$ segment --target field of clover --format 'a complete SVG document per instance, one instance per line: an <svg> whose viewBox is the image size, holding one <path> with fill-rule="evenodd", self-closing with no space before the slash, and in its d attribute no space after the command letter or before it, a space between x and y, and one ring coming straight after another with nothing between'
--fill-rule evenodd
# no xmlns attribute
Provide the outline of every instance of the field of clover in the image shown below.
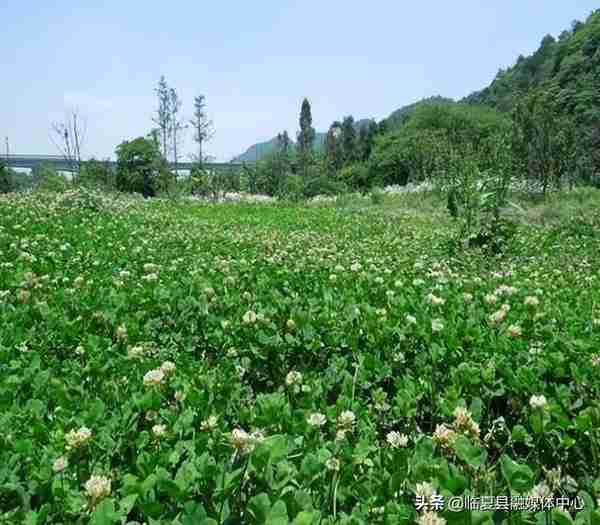
<svg viewBox="0 0 600 525"><path fill-rule="evenodd" d="M160 201L115 200L77 193L56 196L0 197L0 523L53 524L296 524L585 524L600 523L597 499L600 495L600 238L597 218L589 218L589 228L520 226L509 254L495 258L477 250L451 257L445 245L454 228L449 220L434 216L346 213L334 207L313 208L256 204L209 205ZM439 496L579 497L582 508L453 511L430 504Z"/></svg>

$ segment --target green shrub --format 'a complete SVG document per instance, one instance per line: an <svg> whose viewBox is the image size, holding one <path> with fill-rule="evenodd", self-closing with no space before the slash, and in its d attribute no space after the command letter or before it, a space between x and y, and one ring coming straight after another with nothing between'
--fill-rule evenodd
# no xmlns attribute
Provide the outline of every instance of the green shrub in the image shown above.
<svg viewBox="0 0 600 525"><path fill-rule="evenodd" d="M364 192L368 191L373 185L381 183L381 178L377 175L376 171L371 170L371 166L366 163L354 163L343 168L338 175L338 179L345 185L353 190Z"/></svg>
<svg viewBox="0 0 600 525"><path fill-rule="evenodd" d="M371 191L370 195L370 199L372 204L375 205L382 205L385 199L385 193L379 188L375 188Z"/></svg>

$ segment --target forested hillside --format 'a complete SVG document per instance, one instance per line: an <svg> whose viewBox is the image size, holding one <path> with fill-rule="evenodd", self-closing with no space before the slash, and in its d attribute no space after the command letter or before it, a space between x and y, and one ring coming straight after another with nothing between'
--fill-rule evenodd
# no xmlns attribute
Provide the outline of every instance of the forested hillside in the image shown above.
<svg viewBox="0 0 600 525"><path fill-rule="evenodd" d="M433 165L432 155L443 160L438 148L432 141L434 135L442 133L456 134L454 126L468 126L471 131L487 124L478 121L476 114L488 123L501 121L519 109L521 139L531 145L536 128L534 122L543 127L548 138L555 131L554 143L538 144L540 150L553 151L554 158L563 153L577 164L570 165L564 158L555 161L556 167L546 166L546 171L564 172L567 164L581 176L590 179L600 168L600 93L600 9L583 22L576 21L556 38L550 35L544 37L537 51L529 57L519 56L514 66L500 71L489 86L466 97L458 103L442 96L434 96L400 108L374 126L364 126L363 135L359 137L360 126L346 127L346 134L341 122L335 121L327 134L316 134L314 154L324 156L325 171L353 187L358 188L384 183L401 183L424 174L422 170L425 164ZM277 139L254 146L235 160L264 160L277 152ZM529 169L543 161L522 158ZM468 109L468 106L485 106L491 110ZM343 137L337 145L334 135Z"/></svg>
<svg viewBox="0 0 600 525"><path fill-rule="evenodd" d="M529 57L519 56L514 66L506 70L500 70L490 86L465 98L465 102L485 104L503 111L511 110L522 95L536 89L542 89L551 93L559 108L564 112L575 117L579 123L591 124L597 122L600 116L600 9L589 16L586 22L573 22L571 29L563 31L557 39L550 35L545 36L537 51Z"/></svg>
<svg viewBox="0 0 600 525"><path fill-rule="evenodd" d="M274 137L268 141L257 143L252 145L243 153L233 158L231 162L254 162L262 160L277 152L278 144L278 137ZM315 132L313 144L313 150L317 152L322 151L324 147L327 134L322 132ZM359 132L361 128L366 126L374 120L370 119L362 119L355 122L355 129ZM292 150L295 148L295 142L290 140L290 146ZM397 111L402 111L403 109Z"/></svg>
<svg viewBox="0 0 600 525"><path fill-rule="evenodd" d="M274 137L267 141L254 144L248 148L245 152L233 158L231 162L255 162L263 159L276 152L278 147L278 137ZM325 138L325 133L316 132L313 144L313 148L317 151L322 149ZM290 145L293 150L295 143L290 141Z"/></svg>
<svg viewBox="0 0 600 525"><path fill-rule="evenodd" d="M488 105L502 111L512 111L525 96L536 96L558 114L568 119L574 126L579 148L580 164L588 164L587 169L597 173L600 168L600 9L589 16L585 22L573 21L570 30L563 31L557 39L548 34L542 41L537 51L529 57L520 56L514 66L504 71L500 71L490 86L465 98L465 102Z"/></svg>

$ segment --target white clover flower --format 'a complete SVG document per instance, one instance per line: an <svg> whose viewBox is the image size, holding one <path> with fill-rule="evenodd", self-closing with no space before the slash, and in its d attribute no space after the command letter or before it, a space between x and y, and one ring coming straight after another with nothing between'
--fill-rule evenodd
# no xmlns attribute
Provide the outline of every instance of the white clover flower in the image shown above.
<svg viewBox="0 0 600 525"><path fill-rule="evenodd" d="M297 371L290 371L286 376L286 384L289 386L298 385L296 384L301 384L302 382L303 377L301 373Z"/></svg>
<svg viewBox="0 0 600 525"><path fill-rule="evenodd" d="M436 513L431 511L426 511L418 518L417 523L419 525L446 525L447 521Z"/></svg>
<svg viewBox="0 0 600 525"><path fill-rule="evenodd" d="M205 289L204 287L203 293L209 298L211 298L215 296L215 290L211 287L206 287Z"/></svg>
<svg viewBox="0 0 600 525"><path fill-rule="evenodd" d="M402 448L408 446L408 438L407 436L396 431L390 431L386 436L386 440L392 448Z"/></svg>
<svg viewBox="0 0 600 525"><path fill-rule="evenodd" d="M434 306L440 306L445 304L445 299L441 298L431 293L427 295L427 302L430 304Z"/></svg>
<svg viewBox="0 0 600 525"><path fill-rule="evenodd" d="M355 263L354 263L350 266L350 270L353 272L357 272L361 270L362 268L361 264L357 262Z"/></svg>
<svg viewBox="0 0 600 525"><path fill-rule="evenodd" d="M531 344L531 346L528 352L532 355L540 355L543 351L544 344L542 342L538 341Z"/></svg>
<svg viewBox="0 0 600 525"><path fill-rule="evenodd" d="M387 316L387 312L386 308L377 308L375 312L377 316L381 318L385 318Z"/></svg>
<svg viewBox="0 0 600 525"><path fill-rule="evenodd" d="M591 361L592 365L596 366L600 366L600 354L595 354L597 355L592 356Z"/></svg>
<svg viewBox="0 0 600 525"><path fill-rule="evenodd" d="M176 366L173 362L169 361L165 361L160 367L160 369L163 373L165 376L170 375L175 372L176 368Z"/></svg>
<svg viewBox="0 0 600 525"><path fill-rule="evenodd" d="M492 294L486 294L484 298L484 302L491 305L495 304L498 302L498 298L496 295Z"/></svg>
<svg viewBox="0 0 600 525"><path fill-rule="evenodd" d="M162 424L157 424L152 427L152 431L155 436L159 438L165 436L167 431L167 429L166 425Z"/></svg>
<svg viewBox="0 0 600 525"><path fill-rule="evenodd" d="M463 293L463 299L465 303L471 303L473 299L473 295L469 293Z"/></svg>
<svg viewBox="0 0 600 525"><path fill-rule="evenodd" d="M444 325L440 319L433 319L431 323L431 327L433 332L439 332L444 329Z"/></svg>
<svg viewBox="0 0 600 525"><path fill-rule="evenodd" d="M263 442L265 440L265 436L263 432L259 430L255 430L250 434L250 438L251 440L254 444Z"/></svg>
<svg viewBox="0 0 600 525"><path fill-rule="evenodd" d="M296 324L293 319L288 319L286 323L286 326L288 330L292 331L296 329Z"/></svg>
<svg viewBox="0 0 600 525"><path fill-rule="evenodd" d="M336 433L335 441L339 442L344 440L346 436L347 431L345 430L338 430Z"/></svg>
<svg viewBox="0 0 600 525"><path fill-rule="evenodd" d="M357 419L355 415L352 411L348 410L343 412L342 412L338 418L338 424L340 428L346 430L351 429Z"/></svg>
<svg viewBox="0 0 600 525"><path fill-rule="evenodd" d="M507 314L506 310L501 308L501 309L497 311L490 315L489 319L491 324L498 324L502 323L505 319Z"/></svg>
<svg viewBox="0 0 600 525"><path fill-rule="evenodd" d="M535 296L526 296L524 300L524 304L527 306L533 307L537 307L539 304L539 299Z"/></svg>
<svg viewBox="0 0 600 525"><path fill-rule="evenodd" d="M158 265L151 263L147 263L143 265L143 269L144 273L149 274L154 274L158 272L160 268Z"/></svg>
<svg viewBox="0 0 600 525"><path fill-rule="evenodd" d="M250 310L244 314L243 319L242 319L244 324L254 324L257 320L258 319L257 315L254 311Z"/></svg>
<svg viewBox="0 0 600 525"><path fill-rule="evenodd" d="M422 498L425 502L429 502L436 493L435 489L431 483L427 482L423 482L421 483L417 483L415 489L415 494L417 498Z"/></svg>
<svg viewBox="0 0 600 525"><path fill-rule="evenodd" d="M530 399L529 403L532 408L535 409L543 409L545 408L547 404L547 400L544 395L533 395Z"/></svg>
<svg viewBox="0 0 600 525"><path fill-rule="evenodd" d="M517 338L521 336L522 334L522 330L520 326L518 325L510 325L507 330L508 335L513 338Z"/></svg>
<svg viewBox="0 0 600 525"><path fill-rule="evenodd" d="M175 400L178 402L182 402L186 399L186 395L185 392L181 391L176 391L174 395Z"/></svg>
<svg viewBox="0 0 600 525"><path fill-rule="evenodd" d="M139 359L143 357L145 353L145 350L143 346L137 345L139 346L135 346L128 349L127 357L130 359Z"/></svg>
<svg viewBox="0 0 600 525"><path fill-rule="evenodd" d="M417 322L417 318L409 314L406 314L405 318L408 323L411 324L416 324Z"/></svg>
<svg viewBox="0 0 600 525"><path fill-rule="evenodd" d="M101 499L110 495L111 491L111 482L109 478L103 476L99 476L93 475L85 484L85 490L86 494L90 499L92 506Z"/></svg>
<svg viewBox="0 0 600 525"><path fill-rule="evenodd" d="M116 332L116 336L118 340L126 340L127 338L127 331L126 326L122 324L117 328Z"/></svg>
<svg viewBox="0 0 600 525"><path fill-rule="evenodd" d="M241 428L235 428L231 433L230 439L233 446L238 449L243 447L248 442L249 438L249 434Z"/></svg>
<svg viewBox="0 0 600 525"><path fill-rule="evenodd" d="M472 418L472 414L465 408L460 406L455 408L454 415L455 419L454 424L454 429L459 432L467 435L475 439L479 438L480 430L479 426Z"/></svg>
<svg viewBox="0 0 600 525"><path fill-rule="evenodd" d="M61 456L54 461L53 466L53 470L55 473L59 473L64 471L68 466L68 459L63 456Z"/></svg>
<svg viewBox="0 0 600 525"><path fill-rule="evenodd" d="M255 442L255 438L242 429L240 428L236 428L231 432L230 439L231 444L235 448L238 453L243 454L247 454L253 451Z"/></svg>
<svg viewBox="0 0 600 525"><path fill-rule="evenodd" d="M312 426L319 427L324 426L327 420L326 416L321 413L316 412L310 415L307 419L307 423Z"/></svg>
<svg viewBox="0 0 600 525"><path fill-rule="evenodd" d="M217 416L213 415L212 415L207 418L207 419L202 421L200 424L200 429L203 431L214 431L217 427L218 420Z"/></svg>
<svg viewBox="0 0 600 525"><path fill-rule="evenodd" d="M433 441L438 444L443 448L447 449L451 447L453 443L457 436L457 433L451 428L450 428L444 424L438 424L432 437Z"/></svg>
<svg viewBox="0 0 600 525"><path fill-rule="evenodd" d="M328 470L333 471L339 471L340 467L340 462L338 459L334 458L329 458L325 463Z"/></svg>
<svg viewBox="0 0 600 525"><path fill-rule="evenodd" d="M65 440L67 444L67 450L76 449L81 447L88 443L92 436L92 433L90 429L84 426L76 430L72 430L65 435Z"/></svg>
<svg viewBox="0 0 600 525"><path fill-rule="evenodd" d="M161 386L165 378L164 372L160 369L151 370L144 375L143 382L145 386Z"/></svg>
<svg viewBox="0 0 600 525"><path fill-rule="evenodd" d="M552 491L546 483L542 482L534 486L529 493L529 496L535 500L544 500L552 497Z"/></svg>
<svg viewBox="0 0 600 525"><path fill-rule="evenodd" d="M542 467L547 481L550 487L555 490L559 489L561 485L562 480L562 476L561 467L551 469L547 469Z"/></svg>
<svg viewBox="0 0 600 525"><path fill-rule="evenodd" d="M517 292L517 289L514 287L506 285L502 285L498 287L498 288L495 292L496 295L504 295L508 296L512 295Z"/></svg>

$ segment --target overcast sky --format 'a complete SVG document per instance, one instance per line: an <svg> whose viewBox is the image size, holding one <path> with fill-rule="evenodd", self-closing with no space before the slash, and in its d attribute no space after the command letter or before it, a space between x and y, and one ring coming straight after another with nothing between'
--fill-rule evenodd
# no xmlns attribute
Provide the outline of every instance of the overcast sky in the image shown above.
<svg viewBox="0 0 600 525"><path fill-rule="evenodd" d="M295 138L301 99L306 96L311 102L316 130L326 130L332 121L351 113L357 118L383 118L397 108L432 95L460 98L489 84L498 70L512 65L519 54L532 54L545 34L557 35L575 19L585 19L598 4L598 0L438 0L402 1L307 0L171 1L105 0L93 3L85 0L0 0L0 98L0 137L8 136L13 154L57 154L49 136L50 123L62 117L66 109L77 108L88 120L84 157L113 158L116 144L149 133L156 104L154 90L161 73L183 98L183 114L191 117L194 95L204 94L217 132L205 152L226 161L255 142L267 140L285 128ZM183 148L186 154L194 151L190 135Z"/></svg>

